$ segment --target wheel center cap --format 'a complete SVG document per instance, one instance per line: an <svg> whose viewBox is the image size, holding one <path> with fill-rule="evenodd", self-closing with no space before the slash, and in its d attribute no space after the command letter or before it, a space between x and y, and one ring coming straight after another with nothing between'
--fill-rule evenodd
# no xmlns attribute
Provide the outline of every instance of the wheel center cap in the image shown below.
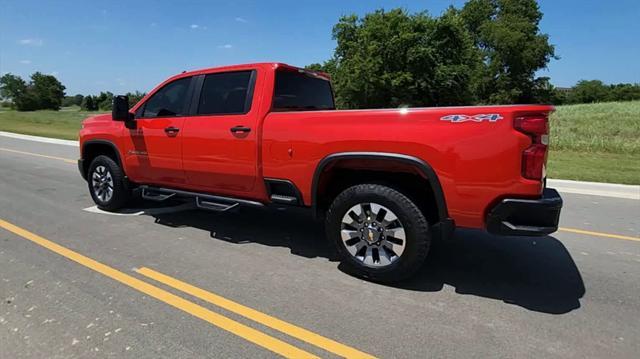
<svg viewBox="0 0 640 359"><path fill-rule="evenodd" d="M380 236L380 234L377 228L371 225L367 225L365 228L365 239L370 243L374 243L378 241Z"/></svg>

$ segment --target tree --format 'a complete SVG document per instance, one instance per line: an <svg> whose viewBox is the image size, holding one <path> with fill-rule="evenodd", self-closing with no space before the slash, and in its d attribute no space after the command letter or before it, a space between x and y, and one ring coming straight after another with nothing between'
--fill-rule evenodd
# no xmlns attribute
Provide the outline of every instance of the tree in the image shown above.
<svg viewBox="0 0 640 359"><path fill-rule="evenodd" d="M94 100L94 96L88 95L86 96L85 96L81 105L81 109L83 110L90 111L94 111L98 110L98 108L97 104Z"/></svg>
<svg viewBox="0 0 640 359"><path fill-rule="evenodd" d="M601 81L599 80L581 80L571 90L568 100L571 103L586 103L603 102L609 100L610 88Z"/></svg>
<svg viewBox="0 0 640 359"><path fill-rule="evenodd" d="M80 94L77 94L73 96L66 96L63 100L62 105L63 107L76 106L81 106L82 102L83 102L84 96Z"/></svg>
<svg viewBox="0 0 640 359"><path fill-rule="evenodd" d="M80 94L76 94L74 97L74 104L78 106L80 106L81 105L84 98L84 96Z"/></svg>
<svg viewBox="0 0 640 359"><path fill-rule="evenodd" d="M106 92L100 92L100 94L94 99L97 107L101 110L110 110L112 107L113 95L114 94L108 91Z"/></svg>
<svg viewBox="0 0 640 359"><path fill-rule="evenodd" d="M48 109L59 110L61 106L64 95L65 86L60 83L53 75L46 75L39 72L36 72L31 75L31 81L30 86L38 103L38 109Z"/></svg>
<svg viewBox="0 0 640 359"><path fill-rule="evenodd" d="M73 96L65 96L63 100L62 101L62 107L69 107L74 105L74 100L75 100Z"/></svg>
<svg viewBox="0 0 640 359"><path fill-rule="evenodd" d="M355 15L343 16L333 30L333 38L338 42L333 58L323 64L312 64L311 68L327 72L332 76L338 106L345 108L416 106L432 106L470 103L472 98L471 87L471 75L479 59L474 51L472 38L463 25L462 20L452 8L439 18L432 18L425 13L409 14L401 8L389 11L379 10L360 18Z"/></svg>
<svg viewBox="0 0 640 359"><path fill-rule="evenodd" d="M545 67L555 55L554 45L549 44L548 35L540 33L539 25L542 15L535 0L469 0L459 13L474 40L477 50L482 58L482 64L474 75L475 83L474 90L479 101L491 103L524 103L537 102L540 95L545 96L537 92L540 88L534 72Z"/></svg>
<svg viewBox="0 0 640 359"><path fill-rule="evenodd" d="M129 106L130 108L137 104L145 95L146 97L146 93L138 92L140 91L135 91L134 93L130 92L126 93L127 98L128 96L129 102Z"/></svg>
<svg viewBox="0 0 640 359"><path fill-rule="evenodd" d="M31 81L28 83L18 76L10 74L6 74L0 78L0 90L3 97L10 99L16 109L20 111L30 111L42 109L49 109L58 110L62 103L65 87L53 76L36 72L31 77Z"/></svg>
<svg viewBox="0 0 640 359"><path fill-rule="evenodd" d="M0 77L0 95L2 98L9 99L12 103L12 107L16 108L20 108L22 104L20 103L23 98L27 92L27 83L23 79L18 76L8 73Z"/></svg>
<svg viewBox="0 0 640 359"><path fill-rule="evenodd" d="M640 84L621 83L621 84L610 85L610 100L615 101L625 101L640 100Z"/></svg>

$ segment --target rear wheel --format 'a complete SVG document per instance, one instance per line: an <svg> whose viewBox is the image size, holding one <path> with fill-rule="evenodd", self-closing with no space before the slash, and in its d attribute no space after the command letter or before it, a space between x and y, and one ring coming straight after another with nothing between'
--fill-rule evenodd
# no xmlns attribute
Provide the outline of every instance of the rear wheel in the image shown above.
<svg viewBox="0 0 640 359"><path fill-rule="evenodd" d="M429 226L422 212L407 196L391 188L375 184L364 184L348 188L336 197L326 215L326 226L327 236L336 246L341 259L349 271L355 275L376 281L385 282L397 281L409 277L419 269L427 255L430 242Z"/></svg>
<svg viewBox="0 0 640 359"><path fill-rule="evenodd" d="M114 211L124 206L130 196L130 192L124 181L124 175L121 169L115 161L109 157L102 155L96 157L91 163L89 170L87 179L89 190L93 200L101 210Z"/></svg>

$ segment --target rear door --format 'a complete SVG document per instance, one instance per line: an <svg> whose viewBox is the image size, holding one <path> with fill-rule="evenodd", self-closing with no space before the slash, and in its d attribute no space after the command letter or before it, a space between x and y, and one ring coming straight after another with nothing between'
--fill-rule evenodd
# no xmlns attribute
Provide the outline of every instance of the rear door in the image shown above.
<svg viewBox="0 0 640 359"><path fill-rule="evenodd" d="M194 103L194 115L185 122L183 134L183 164L188 186L195 190L240 196L253 190L256 184L257 169L258 109L252 103L257 74L257 70L248 70L207 74L199 76L196 85Z"/></svg>
<svg viewBox="0 0 640 359"><path fill-rule="evenodd" d="M173 186L184 184L186 180L182 164L182 131L189 107L193 92L192 77L175 80L167 84L153 94L136 112L135 128L128 129L128 136L126 136L126 161L130 176L134 181L158 185Z"/></svg>

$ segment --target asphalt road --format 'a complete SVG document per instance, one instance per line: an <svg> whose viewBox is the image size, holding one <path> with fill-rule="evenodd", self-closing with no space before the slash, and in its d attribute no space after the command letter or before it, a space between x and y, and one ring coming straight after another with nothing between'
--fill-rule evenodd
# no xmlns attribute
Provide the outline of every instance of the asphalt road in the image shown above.
<svg viewBox="0 0 640 359"><path fill-rule="evenodd" d="M640 204L638 200L566 194L561 227L622 236L617 238L564 231L542 238L500 238L477 231L458 231L452 241L435 245L424 268L414 279L394 286L375 284L347 276L330 256L319 226L302 211L242 209L228 215L197 211L173 203L164 208L141 203L127 215L118 216L84 210L94 206L75 164L78 148L0 137L0 353L0 357L130 357L134 358L273 357L278 353L290 356L412 358L443 357L488 357L637 358L640 352L640 240Z"/></svg>

